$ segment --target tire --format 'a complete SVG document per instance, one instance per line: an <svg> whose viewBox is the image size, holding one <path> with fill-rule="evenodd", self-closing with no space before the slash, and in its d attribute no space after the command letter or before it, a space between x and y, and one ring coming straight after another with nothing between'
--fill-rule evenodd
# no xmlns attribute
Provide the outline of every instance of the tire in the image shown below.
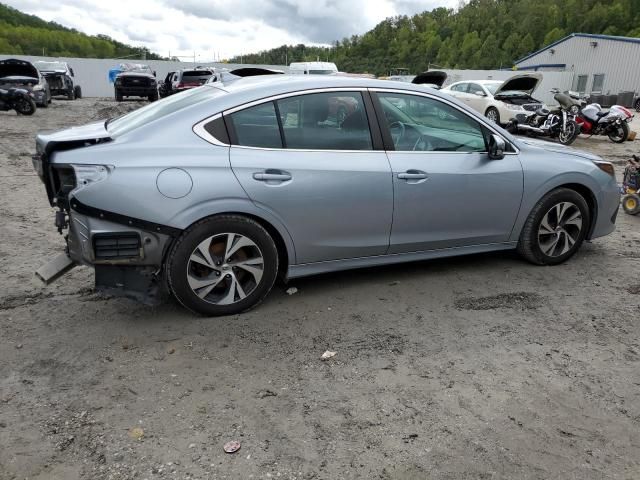
<svg viewBox="0 0 640 480"><path fill-rule="evenodd" d="M74 88L75 98L77 99L81 99L82 97L82 91L80 86L78 85L77 84Z"/></svg>
<svg viewBox="0 0 640 480"><path fill-rule="evenodd" d="M559 143L566 146L570 145L575 141L578 136L580 132L580 128L578 124L573 120L568 120L566 126L566 132L561 131L559 135L558 134L558 139Z"/></svg>
<svg viewBox="0 0 640 480"><path fill-rule="evenodd" d="M167 279L169 288L177 300L189 310L207 316L233 315L254 307L264 299L272 288L278 274L278 253L274 241L265 229L255 221L239 215L221 215L199 221L184 232L171 249L166 265ZM229 249L229 245L238 247L227 261L224 257Z"/></svg>
<svg viewBox="0 0 640 480"><path fill-rule="evenodd" d="M634 105L634 109L635 107L636 112L640 112L640 98L639 98L635 101Z"/></svg>
<svg viewBox="0 0 640 480"><path fill-rule="evenodd" d="M629 127L627 123L623 121L618 129L617 127L615 134L614 132L609 133L608 136L611 141L615 143L624 143L627 139L629 135Z"/></svg>
<svg viewBox="0 0 640 480"><path fill-rule="evenodd" d="M76 96L75 95L75 90L72 88L68 90L67 96L68 100L75 100Z"/></svg>
<svg viewBox="0 0 640 480"><path fill-rule="evenodd" d="M500 125L500 115L498 111L495 107L489 107L486 111L485 113L485 117L498 125Z"/></svg>
<svg viewBox="0 0 640 480"><path fill-rule="evenodd" d="M45 101L41 104L43 105L38 105L39 108L47 108L49 107L49 103L45 97Z"/></svg>
<svg viewBox="0 0 640 480"><path fill-rule="evenodd" d="M18 115L26 115L26 116L35 114L36 109L36 105L32 98L28 97L22 97L15 105L15 109Z"/></svg>
<svg viewBox="0 0 640 480"><path fill-rule="evenodd" d="M123 101L123 97L122 93L115 89L115 99L117 102L121 102Z"/></svg>
<svg viewBox="0 0 640 480"><path fill-rule="evenodd" d="M554 265L562 263L574 255L583 243L590 226L590 212L586 201L580 194L573 190L564 188L559 188L548 193L536 204L530 213L522 229L517 248L518 253L531 263L538 265ZM556 220L560 212L560 223Z"/></svg>
<svg viewBox="0 0 640 480"><path fill-rule="evenodd" d="M159 97L158 94L157 90L156 92L148 96L148 100L151 102L157 101Z"/></svg>
<svg viewBox="0 0 640 480"><path fill-rule="evenodd" d="M637 215L640 211L640 195L636 194L628 194L622 197L622 202L623 210L630 215Z"/></svg>

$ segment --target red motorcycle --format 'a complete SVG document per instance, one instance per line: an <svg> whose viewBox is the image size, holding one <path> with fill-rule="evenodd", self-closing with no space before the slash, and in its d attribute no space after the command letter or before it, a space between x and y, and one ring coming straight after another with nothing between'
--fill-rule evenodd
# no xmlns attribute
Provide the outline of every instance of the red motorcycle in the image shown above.
<svg viewBox="0 0 640 480"><path fill-rule="evenodd" d="M580 133L587 135L606 135L613 143L622 143L627 140L630 130L628 125L634 117L633 113L628 109L619 105L614 105L608 110L603 110L601 106L597 103L587 104L586 100L573 92L568 92L578 108L572 107L576 122L580 127Z"/></svg>

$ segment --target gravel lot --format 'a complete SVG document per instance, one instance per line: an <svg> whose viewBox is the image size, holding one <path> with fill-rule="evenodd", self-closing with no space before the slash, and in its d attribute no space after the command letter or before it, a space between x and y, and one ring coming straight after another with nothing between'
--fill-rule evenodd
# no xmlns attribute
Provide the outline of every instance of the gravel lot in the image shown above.
<svg viewBox="0 0 640 480"><path fill-rule="evenodd" d="M639 479L640 470L640 218L620 213L617 233L586 245L568 264L547 269L530 265L508 252L333 274L295 281L296 295L287 295L281 284L258 309L240 316L214 319L196 318L172 302L153 309L122 299L102 297L92 293L92 271L81 267L46 288L34 278L33 271L63 248L41 183L31 168L35 131L84 123L142 105L136 101L118 105L110 100L84 99L72 102L56 100L48 110L39 109L32 118L0 113L0 380L0 479L260 479L264 478L309 479ZM603 138L579 139L575 146L594 151L622 166L638 143L615 145ZM225 454L222 446L232 439L243 445L236 454ZM331 360L319 360L326 349L338 352Z"/></svg>

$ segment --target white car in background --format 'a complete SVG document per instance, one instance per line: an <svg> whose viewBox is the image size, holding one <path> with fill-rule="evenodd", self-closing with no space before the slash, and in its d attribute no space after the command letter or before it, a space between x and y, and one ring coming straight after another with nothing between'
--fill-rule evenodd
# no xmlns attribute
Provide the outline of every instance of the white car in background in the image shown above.
<svg viewBox="0 0 640 480"><path fill-rule="evenodd" d="M514 76L505 81L493 80L462 81L454 83L443 89L441 91L459 99L497 124L505 124L519 113L534 112L545 105L531 96L542 80L542 74L536 73L532 74L523 74Z"/></svg>

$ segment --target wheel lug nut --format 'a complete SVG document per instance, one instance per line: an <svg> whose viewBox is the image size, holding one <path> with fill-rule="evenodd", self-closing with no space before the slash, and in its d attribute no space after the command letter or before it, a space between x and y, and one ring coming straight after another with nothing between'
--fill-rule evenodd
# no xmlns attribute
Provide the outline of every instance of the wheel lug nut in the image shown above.
<svg viewBox="0 0 640 480"><path fill-rule="evenodd" d="M226 278L231 278L231 276L232 275L228 274L227 273Z"/></svg>

